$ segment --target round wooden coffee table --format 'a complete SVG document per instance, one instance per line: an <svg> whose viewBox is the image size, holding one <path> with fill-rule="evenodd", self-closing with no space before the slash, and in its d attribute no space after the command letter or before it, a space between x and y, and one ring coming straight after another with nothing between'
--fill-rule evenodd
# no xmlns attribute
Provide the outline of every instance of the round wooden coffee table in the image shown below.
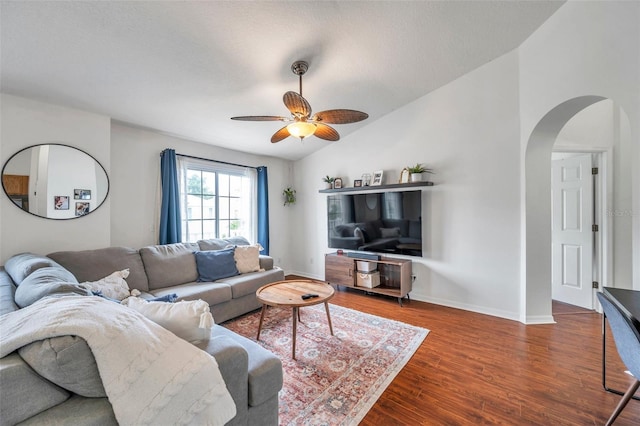
<svg viewBox="0 0 640 426"><path fill-rule="evenodd" d="M295 353L297 321L300 319L300 313L299 308L324 303L331 336L333 333L329 309L327 302L334 296L334 288L330 285L324 282L311 280L288 280L276 282L263 286L257 290L256 294L257 298L263 305L256 340L259 340L265 313L268 306L291 307L293 324L292 329L293 338L292 343L292 358L296 360ZM308 299L302 299L302 295L313 294L318 296Z"/></svg>

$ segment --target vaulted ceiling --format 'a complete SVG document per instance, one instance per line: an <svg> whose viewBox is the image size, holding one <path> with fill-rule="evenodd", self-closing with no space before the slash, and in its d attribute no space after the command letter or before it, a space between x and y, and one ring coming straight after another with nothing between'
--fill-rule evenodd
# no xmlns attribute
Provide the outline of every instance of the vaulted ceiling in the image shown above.
<svg viewBox="0 0 640 426"><path fill-rule="evenodd" d="M251 153L297 160L332 143L311 137L301 141L292 137L273 145L269 138L283 123L231 121L229 117L241 115L287 115L281 96L288 90L298 91L298 78L290 70L291 63L302 58L311 64L303 79L304 95L315 111L344 107L369 113L369 119L359 123L334 126L342 137L517 47L564 3L560 1L141 1L1 1L0 66L2 92L107 115L120 122L158 130L184 138Z"/></svg>

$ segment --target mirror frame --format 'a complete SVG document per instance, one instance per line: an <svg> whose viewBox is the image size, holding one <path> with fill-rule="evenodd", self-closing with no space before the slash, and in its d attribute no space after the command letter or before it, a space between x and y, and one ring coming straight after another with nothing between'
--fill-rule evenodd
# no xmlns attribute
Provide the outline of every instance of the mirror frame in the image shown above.
<svg viewBox="0 0 640 426"><path fill-rule="evenodd" d="M21 149L9 157L2 167L2 171L0 177L4 177L6 169L11 160L25 151L35 148L45 146L57 146L69 148L78 151L92 159L100 167L104 173L106 181L106 192L103 199L100 202L94 209L83 215L64 218L59 218L43 216L24 209L22 208L13 201L14 196L9 195L3 181L2 184L2 190L9 199L10 203L20 210L33 216L44 219L53 220L69 220L78 219L87 216L100 208L108 198L110 191L110 182L108 173L104 167L95 157L80 149L66 144L58 143L42 143L40 144L31 145Z"/></svg>

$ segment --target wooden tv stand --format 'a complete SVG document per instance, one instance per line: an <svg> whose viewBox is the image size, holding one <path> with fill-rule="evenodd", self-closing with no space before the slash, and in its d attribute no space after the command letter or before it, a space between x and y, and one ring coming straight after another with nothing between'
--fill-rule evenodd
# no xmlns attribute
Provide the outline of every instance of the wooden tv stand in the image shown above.
<svg viewBox="0 0 640 426"><path fill-rule="evenodd" d="M378 260L374 260L347 256L346 254L340 255L334 252L325 255L325 281L331 284L353 288L367 292L397 297L400 305L402 306L402 299L406 296L409 300L409 293L412 289L412 260L382 257ZM356 276L357 274L356 261L364 261L377 263L380 274L380 279L381 285L373 288L362 287L356 286Z"/></svg>

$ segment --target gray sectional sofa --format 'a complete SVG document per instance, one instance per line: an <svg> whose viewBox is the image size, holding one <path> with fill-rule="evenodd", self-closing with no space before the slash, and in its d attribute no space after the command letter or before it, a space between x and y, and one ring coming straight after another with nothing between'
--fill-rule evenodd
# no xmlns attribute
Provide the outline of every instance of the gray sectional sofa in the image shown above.
<svg viewBox="0 0 640 426"><path fill-rule="evenodd" d="M139 249L113 247L95 250L58 252L45 256L26 254L14 256L0 270L0 315L20 309L16 302L16 289L34 273L49 277L35 287L36 296L68 292L82 293L82 287L77 282L96 281L122 269L129 268L130 273L126 280L130 288L139 290L146 299L175 293L179 300L204 300L209 303L215 322L220 323L260 307L254 292L262 285L284 279L284 272L273 265L273 260L267 256L260 256L260 271L229 277L213 282L197 282L198 274L193 252L199 250L219 250L230 244L247 244L244 239L226 240L204 240L200 242L150 246ZM86 342L77 336L62 336L32 343L0 360L0 425L24 424L28 425L47 424L100 425L117 424L112 408L105 395L94 358ZM228 425L278 424L278 393L282 386L282 363L277 357L257 344L218 325L214 325L210 339L196 345L215 357L223 377L236 405L237 415ZM59 276L73 281L59 287L53 277Z"/></svg>

